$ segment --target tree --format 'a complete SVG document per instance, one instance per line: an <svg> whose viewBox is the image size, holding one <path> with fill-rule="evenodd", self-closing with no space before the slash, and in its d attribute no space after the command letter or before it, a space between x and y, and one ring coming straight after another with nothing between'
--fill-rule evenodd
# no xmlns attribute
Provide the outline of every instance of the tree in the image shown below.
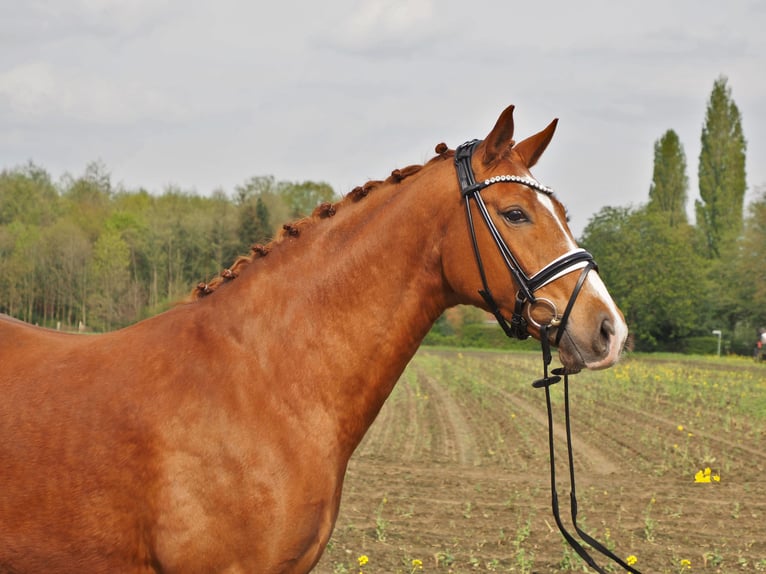
<svg viewBox="0 0 766 574"><path fill-rule="evenodd" d="M709 101L701 137L701 149L698 168L700 199L696 201L697 225L704 237L708 258L719 258L730 251L743 226L743 205L746 188L745 163L746 142L743 134L740 112L731 97L731 91L724 76L715 81Z"/></svg>
<svg viewBox="0 0 766 574"><path fill-rule="evenodd" d="M50 321L59 321L70 328L76 327L79 321L85 322L87 306L87 273L92 251L92 247L83 231L69 218L61 218L53 225L45 229L42 237L41 254L42 267L38 271L38 282L42 291L43 325Z"/></svg>
<svg viewBox="0 0 766 574"><path fill-rule="evenodd" d="M766 187L760 189L759 197L750 204L744 232L735 266L736 274L741 279L732 286L736 289L739 303L741 307L741 315L747 322L746 328L753 332L758 328L766 327Z"/></svg>
<svg viewBox="0 0 766 574"><path fill-rule="evenodd" d="M241 185L235 187L235 202L240 207L244 206L248 201L261 198L269 215L270 226L269 235L273 235L276 226L289 221L291 217L290 207L285 196L282 192L287 184L283 182L276 182L273 176L254 176ZM243 238L249 246L255 239L249 238Z"/></svg>
<svg viewBox="0 0 766 574"><path fill-rule="evenodd" d="M122 238L119 232L113 229L107 229L99 237L94 246L91 273L92 302L90 319L100 327L109 330L116 324L125 324L123 315L125 295L128 291L130 278L130 248Z"/></svg>
<svg viewBox="0 0 766 574"><path fill-rule="evenodd" d="M38 226L25 223L21 220L16 220L7 225L0 225L0 267L2 271L0 275L0 311L16 316L28 322L34 321L34 303L39 291L35 272L38 265L40 248L40 230Z"/></svg>
<svg viewBox="0 0 766 574"><path fill-rule="evenodd" d="M206 211L211 227L210 235L211 239L210 244L215 265L219 270L231 264L237 256L241 254L237 223L237 208L223 190L216 190L210 197Z"/></svg>
<svg viewBox="0 0 766 574"><path fill-rule="evenodd" d="M257 243L265 243L272 237L272 228L270 222L269 212L263 199L260 195L254 198L250 198L239 207L239 225L238 234L243 253L251 245Z"/></svg>
<svg viewBox="0 0 766 574"><path fill-rule="evenodd" d="M687 224L668 225L665 214L644 208L635 209L606 207L594 216L587 225L581 240L582 245L592 253L599 264L599 271L615 300L625 314L638 349L648 351L673 347L680 340L700 330L700 309L705 307L706 290L705 267L696 253L688 248L694 237L694 229Z"/></svg>
<svg viewBox="0 0 766 574"><path fill-rule="evenodd" d="M671 226L687 223L686 204L688 185L688 178L686 174L686 158L678 136L674 130L668 130L654 145L654 164L653 177L649 192L649 198L648 209L653 212L660 213Z"/></svg>
<svg viewBox="0 0 766 574"><path fill-rule="evenodd" d="M333 189L329 184L321 182L305 181L301 183L294 183L286 184L282 192L290 208L290 215L295 218L310 215L316 206L324 202L331 202L335 195Z"/></svg>
<svg viewBox="0 0 766 574"><path fill-rule="evenodd" d="M59 196L47 172L31 162L22 167L11 170L3 170L0 174L0 224L6 224L16 221L37 225L47 225L55 219L58 208Z"/></svg>
<svg viewBox="0 0 766 574"><path fill-rule="evenodd" d="M92 163L87 166L84 174L76 179L69 177L63 178L64 182L63 198L70 218L86 233L90 241L95 242L101 233L105 221L109 215L111 208L110 203L112 192L108 174L103 166L97 163Z"/></svg>

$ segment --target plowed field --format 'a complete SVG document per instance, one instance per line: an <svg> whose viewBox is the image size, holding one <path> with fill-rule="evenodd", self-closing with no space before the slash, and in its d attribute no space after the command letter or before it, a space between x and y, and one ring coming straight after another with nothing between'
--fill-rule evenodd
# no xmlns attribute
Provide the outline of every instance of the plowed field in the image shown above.
<svg viewBox="0 0 766 574"><path fill-rule="evenodd" d="M544 392L529 383L542 375L539 355L516 352L456 352L422 349L413 360L349 464L340 513L332 539L315 573L501 572L547 572L589 571L557 532L550 510L548 448ZM766 366L742 359L628 358L609 371L572 376L570 384L580 526L623 558L636 557L635 567L645 573L713 572L766 572ZM561 515L568 516L569 489L563 438L562 384L551 387L555 409ZM710 467L709 482L695 482L695 474Z"/></svg>

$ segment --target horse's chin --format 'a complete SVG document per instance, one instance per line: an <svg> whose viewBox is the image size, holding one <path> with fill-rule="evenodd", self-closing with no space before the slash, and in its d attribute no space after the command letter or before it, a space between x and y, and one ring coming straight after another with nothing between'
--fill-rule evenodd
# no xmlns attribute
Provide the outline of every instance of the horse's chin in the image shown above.
<svg viewBox="0 0 766 574"><path fill-rule="evenodd" d="M578 342L567 330L562 338L558 349L560 362L569 373L579 372L583 369L596 370L606 369L617 363L620 357L624 341L620 341L615 337L611 336L601 340L600 344L596 345L589 341L585 343Z"/></svg>
<svg viewBox="0 0 766 574"><path fill-rule="evenodd" d="M577 373L587 366L586 365L580 354L570 345L566 345L563 341L558 350L559 361L569 374Z"/></svg>

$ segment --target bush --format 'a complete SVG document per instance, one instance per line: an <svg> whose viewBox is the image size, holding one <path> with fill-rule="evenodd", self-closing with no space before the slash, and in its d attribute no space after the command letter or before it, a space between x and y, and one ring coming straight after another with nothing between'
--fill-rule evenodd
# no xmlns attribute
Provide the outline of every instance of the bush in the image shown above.
<svg viewBox="0 0 766 574"><path fill-rule="evenodd" d="M713 355L717 354L718 348L718 336L698 336L696 337L689 337L679 341L679 351L684 354L703 355ZM725 351L724 346L725 341L722 341L722 355Z"/></svg>
<svg viewBox="0 0 766 574"><path fill-rule="evenodd" d="M464 325L461 333L447 332L438 324L428 333L423 342L424 345L481 348L526 350L538 350L540 342L532 338L522 341L508 338L497 323L477 323Z"/></svg>

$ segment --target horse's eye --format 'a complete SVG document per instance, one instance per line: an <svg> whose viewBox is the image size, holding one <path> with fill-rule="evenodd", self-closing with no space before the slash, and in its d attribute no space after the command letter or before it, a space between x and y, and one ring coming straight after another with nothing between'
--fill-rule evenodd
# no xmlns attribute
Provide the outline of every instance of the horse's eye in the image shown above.
<svg viewBox="0 0 766 574"><path fill-rule="evenodd" d="M515 224L523 223L529 221L526 215L523 210L516 208L508 210L500 214L504 219L510 223Z"/></svg>

